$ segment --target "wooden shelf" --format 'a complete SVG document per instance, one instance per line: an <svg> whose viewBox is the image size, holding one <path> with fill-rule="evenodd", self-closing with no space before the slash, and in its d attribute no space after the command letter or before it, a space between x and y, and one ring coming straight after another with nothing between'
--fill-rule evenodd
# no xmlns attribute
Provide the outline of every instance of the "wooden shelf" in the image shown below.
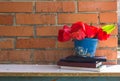
<svg viewBox="0 0 120 81"><path fill-rule="evenodd" d="M107 66L107 67L104 71L100 72L92 72L88 71L74 70L64 70L58 69L60 68L56 65L26 65L10 64L0 64L0 76L32 76L30 77L35 76L47 76L45 77L50 76L58 76L62 77L65 76L69 77L74 76L89 77L97 77L108 76L112 77L110 76L116 76L114 77L119 76L120 76L120 65L115 65Z"/></svg>

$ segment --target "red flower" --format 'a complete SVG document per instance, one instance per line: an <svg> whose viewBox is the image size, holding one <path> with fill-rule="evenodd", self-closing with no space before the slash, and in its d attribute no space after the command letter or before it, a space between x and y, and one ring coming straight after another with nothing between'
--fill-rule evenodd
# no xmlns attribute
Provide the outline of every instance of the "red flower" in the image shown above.
<svg viewBox="0 0 120 81"><path fill-rule="evenodd" d="M100 28L98 28L94 26L86 26L86 34L87 38L94 38L96 35L99 29Z"/></svg>
<svg viewBox="0 0 120 81"><path fill-rule="evenodd" d="M84 39L86 35L82 30L78 30L77 32L73 32L71 35L72 38L75 39L80 40Z"/></svg>
<svg viewBox="0 0 120 81"><path fill-rule="evenodd" d="M79 30L83 30L81 31L85 32L85 26L87 25L81 22L76 22L78 23L74 23L71 27L71 33L76 32Z"/></svg>
<svg viewBox="0 0 120 81"><path fill-rule="evenodd" d="M108 37L109 39L110 34L106 34L108 33L104 31L100 28L98 32L97 37L99 40L107 40Z"/></svg>
<svg viewBox="0 0 120 81"><path fill-rule="evenodd" d="M87 25L81 22L76 22L78 23L74 23L71 28L71 37L74 39L80 40L84 39L86 35L85 32L85 26Z"/></svg>
<svg viewBox="0 0 120 81"><path fill-rule="evenodd" d="M69 41L71 39L83 40L85 38L95 38L101 40L107 40L107 38L111 35L106 33L109 32L111 32L113 29L113 25L110 25L100 28L93 26L88 25L82 22L76 22L78 23L74 23L71 27L65 26L64 25L63 29L60 29L58 35L58 40L61 42Z"/></svg>
<svg viewBox="0 0 120 81"><path fill-rule="evenodd" d="M58 33L58 40L61 42L69 41L71 39L70 30L71 30L70 27L69 27L65 25L62 30L61 28Z"/></svg>

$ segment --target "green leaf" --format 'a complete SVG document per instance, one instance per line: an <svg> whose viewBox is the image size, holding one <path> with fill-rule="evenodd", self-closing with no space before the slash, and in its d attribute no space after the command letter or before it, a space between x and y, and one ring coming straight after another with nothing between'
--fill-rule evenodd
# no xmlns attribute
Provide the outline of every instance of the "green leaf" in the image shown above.
<svg viewBox="0 0 120 81"><path fill-rule="evenodd" d="M102 27L103 31L107 32L107 34L109 34L115 29L115 25L113 24L109 25L106 25Z"/></svg>

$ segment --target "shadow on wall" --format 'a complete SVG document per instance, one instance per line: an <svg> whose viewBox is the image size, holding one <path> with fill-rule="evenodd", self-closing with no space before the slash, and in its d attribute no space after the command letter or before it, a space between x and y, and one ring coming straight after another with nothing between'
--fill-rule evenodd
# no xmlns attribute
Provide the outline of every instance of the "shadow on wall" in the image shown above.
<svg viewBox="0 0 120 81"><path fill-rule="evenodd" d="M120 47L120 24L118 24L118 47Z"/></svg>
<svg viewBox="0 0 120 81"><path fill-rule="evenodd" d="M120 0L118 0L117 4L118 14L118 47L120 47Z"/></svg>

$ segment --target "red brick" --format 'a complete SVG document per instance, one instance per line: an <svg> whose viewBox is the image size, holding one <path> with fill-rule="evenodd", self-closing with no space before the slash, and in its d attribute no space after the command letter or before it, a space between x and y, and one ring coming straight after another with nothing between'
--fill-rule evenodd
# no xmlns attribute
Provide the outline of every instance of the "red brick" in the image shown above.
<svg viewBox="0 0 120 81"><path fill-rule="evenodd" d="M73 41L70 41L66 42L58 42L57 46L58 44L58 48L73 48L74 47L73 43L75 43Z"/></svg>
<svg viewBox="0 0 120 81"><path fill-rule="evenodd" d="M118 38L114 37L110 37L112 38L108 38L107 40L103 41L99 41L98 46L99 47L113 47L114 48L115 46L115 49L118 45Z"/></svg>
<svg viewBox="0 0 120 81"><path fill-rule="evenodd" d="M0 24L4 24L9 25L13 24L13 16L11 15L0 15Z"/></svg>
<svg viewBox="0 0 120 81"><path fill-rule="evenodd" d="M88 1L82 2L84 1L79 1L78 5L79 11L87 11L85 12L94 11L116 11L117 9L117 1ZM87 5L87 6L86 7L86 5Z"/></svg>
<svg viewBox="0 0 120 81"><path fill-rule="evenodd" d="M16 48L55 48L56 44L56 40L52 38L38 38L34 39L33 38L29 39L17 39L16 44Z"/></svg>
<svg viewBox="0 0 120 81"><path fill-rule="evenodd" d="M32 7L33 3L31 2L0 2L0 12L32 12L33 7L32 9Z"/></svg>
<svg viewBox="0 0 120 81"><path fill-rule="evenodd" d="M112 61L110 62L111 61L105 62L103 62L103 64L108 65L116 65L117 64L117 60Z"/></svg>
<svg viewBox="0 0 120 81"><path fill-rule="evenodd" d="M36 2L36 12L74 12L75 10L75 3L70 1L71 2L67 1L65 2Z"/></svg>
<svg viewBox="0 0 120 81"><path fill-rule="evenodd" d="M9 55L8 51L4 50L5 51L1 50L0 53L0 63L3 62L3 63L9 60Z"/></svg>
<svg viewBox="0 0 120 81"><path fill-rule="evenodd" d="M9 38L3 38L5 39L1 39L0 42L0 47L1 49L5 49L14 48L14 40Z"/></svg>
<svg viewBox="0 0 120 81"><path fill-rule="evenodd" d="M31 51L27 50L1 50L0 53L0 61L4 63L5 62L7 61L13 63L22 63L30 61L30 59Z"/></svg>
<svg viewBox="0 0 120 81"><path fill-rule="evenodd" d="M73 54L73 51L71 50L35 50L34 53L34 61L35 63L39 63L42 62L40 63L48 62L51 63L49 62L54 63L55 63L60 59L62 58Z"/></svg>
<svg viewBox="0 0 120 81"><path fill-rule="evenodd" d="M33 36L33 27L31 26L0 26L0 36Z"/></svg>
<svg viewBox="0 0 120 81"><path fill-rule="evenodd" d="M95 23L99 22L98 21L97 16L97 14L58 14L58 23L61 24L67 24L71 23L69 24L74 23L80 21L88 23L92 23L90 22Z"/></svg>
<svg viewBox="0 0 120 81"><path fill-rule="evenodd" d="M55 15L51 14L42 14L44 15L40 14L16 14L16 23L19 24L55 24Z"/></svg>
<svg viewBox="0 0 120 81"><path fill-rule="evenodd" d="M30 59L31 51L25 50L11 50L13 51L8 51L9 57L9 61L13 62L14 63L18 62L22 63L30 61Z"/></svg>
<svg viewBox="0 0 120 81"><path fill-rule="evenodd" d="M115 12L106 12L104 13L100 13L100 23L117 23L117 13Z"/></svg>
<svg viewBox="0 0 120 81"><path fill-rule="evenodd" d="M58 30L62 27L50 26L46 26L42 27L44 26L40 27L40 26L36 28L36 32L37 36L57 36L58 34Z"/></svg>
<svg viewBox="0 0 120 81"><path fill-rule="evenodd" d="M107 49L97 49L96 52L96 56L106 56L107 58L107 60L116 60L117 58L117 50Z"/></svg>

